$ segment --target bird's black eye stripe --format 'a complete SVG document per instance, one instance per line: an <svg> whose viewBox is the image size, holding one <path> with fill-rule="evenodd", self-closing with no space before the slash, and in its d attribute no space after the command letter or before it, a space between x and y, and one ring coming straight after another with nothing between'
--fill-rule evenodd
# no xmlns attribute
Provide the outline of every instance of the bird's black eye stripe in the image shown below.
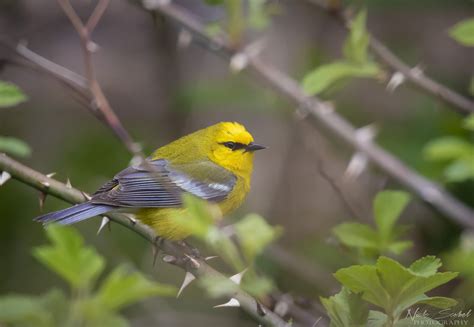
<svg viewBox="0 0 474 327"><path fill-rule="evenodd" d="M233 142L223 142L222 144L228 148L234 151L236 150L243 149L247 147L247 145L241 143Z"/></svg>

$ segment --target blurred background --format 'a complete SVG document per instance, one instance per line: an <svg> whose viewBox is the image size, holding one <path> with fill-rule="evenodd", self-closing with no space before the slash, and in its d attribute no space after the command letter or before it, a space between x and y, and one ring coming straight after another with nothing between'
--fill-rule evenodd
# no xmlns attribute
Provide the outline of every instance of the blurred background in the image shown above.
<svg viewBox="0 0 474 327"><path fill-rule="evenodd" d="M282 292L289 291L298 298L314 300L334 293L338 286L330 273L351 263L350 256L331 238L331 228L340 222L354 219L372 224L372 201L375 194L384 188L399 189L399 185L372 166L355 180L347 181L342 177L352 154L351 150L323 130L319 131L294 114L292 105L248 75L231 73L227 62L193 43L183 49L176 45L180 29L158 15L154 16L132 1L112 1L93 34L93 40L101 47L93 57L97 77L113 108L135 140L148 152L185 134L221 121L237 121L245 125L259 143L270 148L257 154L252 189L245 203L229 220L253 211L260 214L271 224L283 226L284 232L277 245L259 260L259 265L272 277ZM56 172L55 178L64 181L69 178L73 186L91 193L128 164L131 158L120 142L55 80L21 67L2 65L0 79L16 83L30 99L16 107L0 110L0 135L17 137L29 144L33 151L23 162L44 173ZM357 79L325 90L321 98L335 102L338 112L358 127L374 123L379 131L377 142L418 172L442 184L457 197L470 206L474 206L474 184L472 179L451 182L444 175L445 164L427 160L423 153L425 146L436 138L449 135L472 141L472 136L462 126L462 116L433 98L405 84L390 94L378 80ZM449 37L447 30L458 22L473 15L474 6L471 0L443 0L393 1L372 0L355 2L368 8L368 29L408 64L421 66L430 76L462 94L468 94L468 85L474 70L474 49L462 46ZM342 57L341 48L347 32L329 15L306 1L273 1L277 9L265 31L248 32L245 39L249 41L264 35L266 39L264 58L300 81L309 69ZM0 188L0 293L40 293L62 282L31 257L31 247L46 243L43 227L31 220L39 214L38 192L13 180ZM56 1L4 0L0 2L0 35L14 42L25 39L29 48L52 61L83 74L83 61L78 36ZM132 307L125 313L133 326L163 325L178 326L215 324L233 326L256 325L244 313L233 309L211 310L220 301L204 298L198 286L190 286L181 298L156 298ZM111 231L95 236L100 220L94 219L77 225L88 242L107 258L108 268L128 261L159 280L179 285L184 274L176 268L162 263L153 268L151 250L146 242L122 227L113 225ZM400 222L410 225L409 234L415 245L404 257L405 263L426 254L443 255L458 246L462 232L460 228L415 199L404 213ZM210 6L201 1L175 1L209 23L225 17L222 8ZM328 181L321 176L321 169L335 181L357 213L355 217ZM95 1L71 1L84 20L95 6ZM48 197L43 210L47 212L66 207L64 202ZM292 266L284 257L288 255L298 263ZM302 260L308 269L298 269Z"/></svg>

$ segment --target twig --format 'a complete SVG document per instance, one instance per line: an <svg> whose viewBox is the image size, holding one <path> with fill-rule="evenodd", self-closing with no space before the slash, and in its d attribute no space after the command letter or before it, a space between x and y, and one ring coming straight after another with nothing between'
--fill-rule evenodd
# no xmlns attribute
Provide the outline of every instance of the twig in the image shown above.
<svg viewBox="0 0 474 327"><path fill-rule="evenodd" d="M119 213L111 213L106 215L113 221L131 230L145 238L149 242L160 247L160 249L169 256L176 258L173 264L194 275L198 278L205 277L213 278L214 277L225 278L222 274L211 267L202 258L193 258L193 260L182 260L186 255L184 248L173 242L165 240L156 243L157 236L151 228L137 221L133 221L128 217ZM84 202L87 198L82 191L78 190L38 172L18 162L4 154L0 153L0 171L6 171L15 179L32 187L70 203L79 203ZM269 309L264 307L260 302L258 306L255 299L247 293L239 289L234 296L239 302L242 309L244 310L260 322L271 326L286 327L287 323L281 318ZM263 315L260 308L263 307L265 313Z"/></svg>
<svg viewBox="0 0 474 327"><path fill-rule="evenodd" d="M419 69L415 69L407 65L399 58L386 46L380 41L371 34L369 46L373 53L386 65L394 72L400 72L406 79L423 92L427 93L440 99L457 111L462 114L467 114L474 113L474 102L431 78L424 73ZM349 29L351 18L340 5L336 7L329 5L329 1L321 0L305 0L326 11L347 29Z"/></svg>
<svg viewBox="0 0 474 327"><path fill-rule="evenodd" d="M142 158L144 157L138 144L134 142L120 121L111 107L95 75L94 67L92 61L92 53L96 50L97 46L91 39L91 34L103 15L109 3L109 0L99 0L85 26L68 0L58 0L58 2L76 30L80 38L84 62L86 78L89 90L92 95L93 105L99 110L107 125L111 127L113 131L131 153L135 156Z"/></svg>
<svg viewBox="0 0 474 327"><path fill-rule="evenodd" d="M333 108L316 97L308 97L296 81L267 62L255 55L248 55L248 61L247 70L265 82L282 96L286 97L296 104L298 109L312 122L319 126L323 126L350 146L359 151L365 153L370 160L391 177L437 210L463 227L474 227L474 212L439 186L413 171L392 155L371 141L362 140L356 136L356 129L347 121L333 110ZM150 10L156 10L188 30L201 45L229 60L238 53L228 45L226 35L210 36L206 33L203 24L185 9L171 3L167 4L160 1L154 1L148 0L145 7Z"/></svg>

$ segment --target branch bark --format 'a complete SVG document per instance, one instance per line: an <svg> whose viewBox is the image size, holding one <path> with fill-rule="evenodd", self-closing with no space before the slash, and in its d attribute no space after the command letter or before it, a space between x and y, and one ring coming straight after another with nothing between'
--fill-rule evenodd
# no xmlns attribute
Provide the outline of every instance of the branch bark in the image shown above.
<svg viewBox="0 0 474 327"><path fill-rule="evenodd" d="M198 42L210 51L217 54L230 61L237 54L244 55L248 63L246 69L252 74L266 83L280 95L287 98L296 104L296 109L317 127L322 126L354 149L363 153L384 172L438 211L465 228L474 228L474 211L455 198L440 186L420 175L408 167L395 157L370 140L364 140L357 136L356 129L346 120L335 111L332 106L316 97L308 97L296 81L276 68L272 64L252 52L245 49L240 53L232 48L225 35L209 36L205 31L203 24L193 15L178 5L154 0L147 0L144 5L147 10L156 10L190 32Z"/></svg>
<svg viewBox="0 0 474 327"><path fill-rule="evenodd" d="M382 42L369 33L370 37L369 45L371 50L379 59L383 63L394 73L399 72L413 85L420 90L443 101L446 104L460 113L465 115L474 113L474 101L460 94L438 82L428 76L419 69L415 69L407 65L399 58ZM326 11L340 23L345 29L349 29L351 17L345 12L339 1L337 6L330 5L330 1L322 0L305 0Z"/></svg>
<svg viewBox="0 0 474 327"><path fill-rule="evenodd" d="M111 213L106 216L113 221L129 229L138 234L154 245L159 246L161 250L169 256L176 258L172 263L187 272L191 273L197 278L204 277L224 277L221 273L211 267L201 258L196 258L192 260L186 260L186 252L184 248L173 242L166 240L161 240L157 242L158 238L154 231L149 227L122 214L118 213ZM52 195L67 202L74 204L83 202L87 200L87 195L83 192L58 181L36 171L18 162L4 154L0 152L0 171L6 171L15 179L36 189L43 193ZM233 297L239 301L240 307L258 321L270 326L285 327L289 325L284 320L247 293L240 289Z"/></svg>

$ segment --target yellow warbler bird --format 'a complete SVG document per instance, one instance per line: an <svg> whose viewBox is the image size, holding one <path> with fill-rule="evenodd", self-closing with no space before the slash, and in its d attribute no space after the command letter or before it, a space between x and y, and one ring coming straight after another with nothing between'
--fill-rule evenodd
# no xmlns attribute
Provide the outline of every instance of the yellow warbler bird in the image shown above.
<svg viewBox="0 0 474 327"><path fill-rule="evenodd" d="M255 143L251 134L240 124L233 122L221 122L183 137L158 149L144 162L138 165L129 167L120 172L110 181L106 183L94 193L89 201L72 207L40 216L34 220L44 223L57 222L61 224L71 224L115 210L135 213L138 219L151 227L162 237L174 240L182 240L190 233L173 219L182 208L182 194L188 193L205 200L218 204L223 214L228 213L240 206L249 190L253 165L253 157L254 151L266 148Z"/></svg>

